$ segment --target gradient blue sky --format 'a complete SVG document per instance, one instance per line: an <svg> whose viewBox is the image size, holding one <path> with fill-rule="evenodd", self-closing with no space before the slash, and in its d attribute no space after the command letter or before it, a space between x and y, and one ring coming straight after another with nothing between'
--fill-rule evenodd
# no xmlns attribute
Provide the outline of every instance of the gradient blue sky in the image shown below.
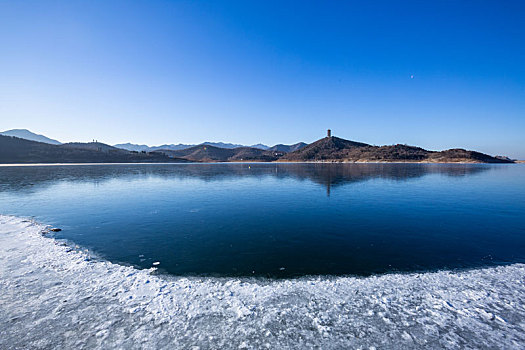
<svg viewBox="0 0 525 350"><path fill-rule="evenodd" d="M406 143L433 149L464 147L490 153L525 158L525 1L483 1L328 1L311 2L261 1L217 2L169 1L0 1L0 129L25 128L62 141L87 141L94 138L110 144L125 142L153 144L222 141L245 144L310 142L324 136L327 127L337 136L374 144Z"/></svg>

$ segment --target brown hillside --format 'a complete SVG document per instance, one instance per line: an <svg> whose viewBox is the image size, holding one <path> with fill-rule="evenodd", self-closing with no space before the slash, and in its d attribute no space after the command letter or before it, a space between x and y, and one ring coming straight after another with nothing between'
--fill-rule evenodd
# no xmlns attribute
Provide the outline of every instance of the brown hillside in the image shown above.
<svg viewBox="0 0 525 350"><path fill-rule="evenodd" d="M158 150L170 156L181 158L197 162L217 162L240 161L274 161L280 158L285 153L281 152L268 151L250 147L241 147L229 149L206 145L199 145L187 149L171 151L173 150Z"/></svg>
<svg viewBox="0 0 525 350"><path fill-rule="evenodd" d="M289 153L278 159L281 161L299 161L368 162L432 162L449 163L458 162L481 163L512 163L508 159L492 157L492 156L478 152L461 149L452 149L440 152L430 151L417 147L398 144L386 146L374 146L362 143L350 141L335 137L325 137L297 151Z"/></svg>

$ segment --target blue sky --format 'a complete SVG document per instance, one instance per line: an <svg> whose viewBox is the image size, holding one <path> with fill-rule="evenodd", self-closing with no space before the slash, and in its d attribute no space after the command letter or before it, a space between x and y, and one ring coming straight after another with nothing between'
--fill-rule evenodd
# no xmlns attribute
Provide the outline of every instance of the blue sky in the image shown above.
<svg viewBox="0 0 525 350"><path fill-rule="evenodd" d="M110 144L125 142L153 144L221 141L246 144L310 142L324 136L327 127L337 136L373 144L407 143L433 149L461 147L525 159L525 1L401 1L339 1L299 2L273 1L205 2L181 1L1 1L0 6L0 129L25 128L64 141L87 141L94 138Z"/></svg>

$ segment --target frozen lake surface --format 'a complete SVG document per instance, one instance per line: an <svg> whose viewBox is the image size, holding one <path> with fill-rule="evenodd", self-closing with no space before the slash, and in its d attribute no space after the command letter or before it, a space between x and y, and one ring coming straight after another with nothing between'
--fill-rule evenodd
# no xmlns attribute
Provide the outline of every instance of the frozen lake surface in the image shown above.
<svg viewBox="0 0 525 350"><path fill-rule="evenodd" d="M58 226L63 230L55 236L88 249L107 261L147 269L156 265L161 272L178 276L246 277L251 276L286 278L313 275L366 275L397 272L416 272L494 266L525 262L525 165L441 164L214 164L127 165L105 165L20 167L0 167L0 214L34 218L38 222Z"/></svg>
<svg viewBox="0 0 525 350"><path fill-rule="evenodd" d="M131 348L162 349L356 348L365 349L520 349L525 342L525 167L520 165L280 164L189 164L181 165L123 165L0 167L0 349ZM63 229L59 232L42 234L47 224Z"/></svg>
<svg viewBox="0 0 525 350"><path fill-rule="evenodd" d="M417 349L421 348L510 349L522 348L525 343L525 266L520 264L458 272L443 271L427 273L393 274L369 277L307 277L292 279L189 277L156 276L154 269L142 270L98 260L91 260L85 251L74 250L40 234L43 226L14 217L0 216L0 348L58 348L240 348L320 348L324 349L357 348Z"/></svg>

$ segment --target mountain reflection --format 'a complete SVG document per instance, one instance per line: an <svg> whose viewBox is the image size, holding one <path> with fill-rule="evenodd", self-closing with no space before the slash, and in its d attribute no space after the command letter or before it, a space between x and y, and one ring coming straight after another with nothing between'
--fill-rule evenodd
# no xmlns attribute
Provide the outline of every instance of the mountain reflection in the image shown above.
<svg viewBox="0 0 525 350"><path fill-rule="evenodd" d="M497 169L498 166L482 164L352 164L331 163L329 164L307 163L226 163L204 164L155 164L133 165L124 164L102 165L31 166L18 166L0 167L0 192L18 191L22 190L33 191L43 186L49 186L55 183L64 181L71 182L93 182L98 183L117 178L123 178L129 180L149 178L174 179L196 178L207 182L230 180L234 178L251 177L274 177L280 179L291 179L311 181L325 187L328 195L332 187L376 178L387 179L395 181L404 181L433 174L455 177L472 175L492 169Z"/></svg>

